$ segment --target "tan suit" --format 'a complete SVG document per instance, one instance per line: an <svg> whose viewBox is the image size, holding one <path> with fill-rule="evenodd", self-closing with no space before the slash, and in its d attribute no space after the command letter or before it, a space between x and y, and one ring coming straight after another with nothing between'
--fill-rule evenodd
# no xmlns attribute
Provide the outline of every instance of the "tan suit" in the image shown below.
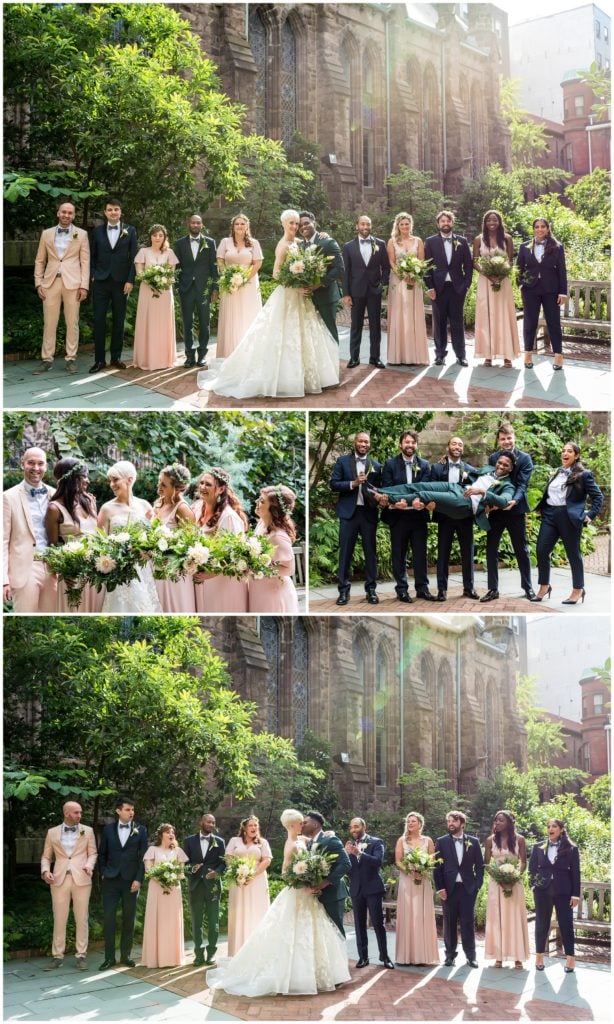
<svg viewBox="0 0 614 1024"><path fill-rule="evenodd" d="M3 495L3 586L9 584L13 593L13 606L15 611L22 613L56 611L57 597L57 579L48 573L43 562L34 560L36 539L26 492L23 482L6 491ZM50 496L54 489L47 487Z"/></svg>
<svg viewBox="0 0 614 1024"><path fill-rule="evenodd" d="M77 354L79 334L79 289L89 290L90 251L87 231L70 225L69 230L70 240L62 258L55 249L56 227L42 231L35 262L34 271L35 288L43 287L46 295L43 305L44 329L43 336L42 361L52 362L55 351L57 326L62 305L66 323L66 360L74 360Z"/></svg>
<svg viewBox="0 0 614 1024"><path fill-rule="evenodd" d="M92 877L86 873L85 868L93 869L98 859L93 829L89 826L78 824L77 829L77 839L72 854L69 856L61 841L62 825L51 828L47 833L41 863L41 874L52 871L55 881L50 885L54 920L52 957L63 959L66 943L66 928L71 901L76 929L76 956L85 956L87 952L88 936L88 911L92 885Z"/></svg>

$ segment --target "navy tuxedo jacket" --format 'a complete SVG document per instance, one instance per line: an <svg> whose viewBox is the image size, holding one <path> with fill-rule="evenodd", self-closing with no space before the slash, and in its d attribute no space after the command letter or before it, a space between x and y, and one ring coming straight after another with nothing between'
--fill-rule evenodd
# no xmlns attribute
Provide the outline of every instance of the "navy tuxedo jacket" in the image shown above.
<svg viewBox="0 0 614 1024"><path fill-rule="evenodd" d="M515 466L510 475L511 480L515 488L514 499L517 503L509 513L526 514L529 510L527 498L527 488L534 469L532 459L528 453L515 449L513 453L516 459ZM506 453L502 450L491 453L488 465L495 466L499 455Z"/></svg>
<svg viewBox="0 0 614 1024"><path fill-rule="evenodd" d="M181 271L176 288L180 294L188 291L193 283L201 295L206 295L210 299L212 291L216 288L219 275L216 259L216 247L215 240L208 236L200 235L200 248L195 261L193 256L190 236L186 235L176 241L173 250L179 261Z"/></svg>
<svg viewBox="0 0 614 1024"><path fill-rule="evenodd" d="M113 249L109 243L106 224L95 227L92 232L90 241L91 259L91 276L94 281L110 279L122 284L134 282L136 273L134 261L138 248L136 228L119 221L118 241Z"/></svg>
<svg viewBox="0 0 614 1024"><path fill-rule="evenodd" d="M368 843L360 858L353 854L349 854L350 864L350 894L353 899L359 896L380 895L385 893L385 886L380 875L384 857L384 845L381 839L366 834L362 841Z"/></svg>
<svg viewBox="0 0 614 1024"><path fill-rule="evenodd" d="M366 266L361 253L361 247L357 237L344 245L343 250L344 273L343 288L343 295L361 299L371 293L380 294L384 285L388 284L390 272L390 265L385 242L380 238L371 238L372 254Z"/></svg>
<svg viewBox="0 0 614 1024"><path fill-rule="evenodd" d="M357 478L355 454L348 454L338 458L334 466L330 481L330 488L338 494L336 510L339 519L350 519L356 511L359 488L351 488L351 482ZM365 468L367 473L367 481L370 486L379 487L381 482L381 464L367 455ZM364 507L367 520L376 522L378 517L378 509L365 502Z"/></svg>
<svg viewBox="0 0 614 1024"><path fill-rule="evenodd" d="M446 890L449 895L454 888L459 871L464 885L470 894L477 893L483 883L484 869L483 856L479 841L476 837L464 833L464 847L462 860L459 867L455 841L449 834L439 837L435 843L435 851L444 862L434 868L434 881L436 890Z"/></svg>
<svg viewBox="0 0 614 1024"><path fill-rule="evenodd" d="M559 243L551 244L545 252L541 264L535 257L533 251L533 241L522 243L518 252L517 263L521 288L529 291L536 289L538 293L543 294L550 293L558 295L567 295L567 279L564 247Z"/></svg>
<svg viewBox="0 0 614 1024"><path fill-rule="evenodd" d="M211 840L203 862L200 840L200 833L196 833L187 837L183 845L183 849L189 859L189 865L202 864L198 872L188 872L189 888L195 886L201 879L206 881L205 876L208 871L213 870L220 878L227 868L224 860L225 850L225 841L219 835L211 834Z"/></svg>
<svg viewBox="0 0 614 1024"><path fill-rule="evenodd" d="M130 881L143 881L145 868L143 858L148 847L148 835L146 827L132 822L130 828L129 837L124 846L120 843L118 831L118 821L105 826L102 832L98 855L98 865L102 878L113 878L118 877Z"/></svg>
<svg viewBox="0 0 614 1024"><path fill-rule="evenodd" d="M382 472L382 486L387 487L406 482L405 463L401 453L385 463ZM397 510L385 508L382 514L382 520L391 526L400 521L417 523L420 519L429 521L429 514L426 510L406 509ZM414 465L418 464L419 470L417 475L414 467L413 482L422 483L431 480L431 468L428 462L414 455Z"/></svg>
<svg viewBox="0 0 614 1024"><path fill-rule="evenodd" d="M585 470L574 484L568 485L566 503L566 510L570 520L574 526L581 528L584 524L585 515L592 521L597 517L604 503L604 496L595 481L591 471ZM554 478L553 475L548 482L543 494L534 511L542 513L547 504L547 495L548 487ZM590 497L591 502L590 509L586 512L586 497Z"/></svg>
<svg viewBox="0 0 614 1024"><path fill-rule="evenodd" d="M445 463L436 463L431 466L430 475L430 481L449 482L449 461L447 458ZM464 474L476 473L476 468L467 463L461 461L460 467L461 471L461 483L465 484ZM432 518L434 522L441 522L449 519L450 517L441 512L436 509L432 514ZM467 518L472 518L472 512L468 510ZM472 482L467 480L467 487Z"/></svg>
<svg viewBox="0 0 614 1024"><path fill-rule="evenodd" d="M442 292L446 281L446 277L449 272L454 290L459 294L465 294L471 285L473 269L473 259L466 237L452 233L453 250L451 262L448 264L442 235L438 233L427 238L425 242L425 259L431 259L434 265L425 276L425 282L428 289L434 289L438 294Z"/></svg>
<svg viewBox="0 0 614 1024"><path fill-rule="evenodd" d="M534 845L530 856L528 872L532 887L541 891L546 891L554 897L559 896L580 897L581 893L580 861L578 847L572 843L559 849L553 865L547 857L548 841Z"/></svg>

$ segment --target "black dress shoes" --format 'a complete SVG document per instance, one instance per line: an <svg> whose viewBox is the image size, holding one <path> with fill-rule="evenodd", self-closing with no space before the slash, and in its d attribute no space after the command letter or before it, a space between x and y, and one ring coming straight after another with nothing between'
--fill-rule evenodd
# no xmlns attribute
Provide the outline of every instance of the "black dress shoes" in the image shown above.
<svg viewBox="0 0 614 1024"><path fill-rule="evenodd" d="M439 589L437 595L437 601L439 602L443 602L447 600L447 590L443 589Z"/></svg>
<svg viewBox="0 0 614 1024"><path fill-rule="evenodd" d="M199 955L201 956L196 956L193 962L193 966L197 967L200 966L204 966L205 962L204 955Z"/></svg>
<svg viewBox="0 0 614 1024"><path fill-rule="evenodd" d="M105 959L98 969L100 971L108 970L116 966L116 962L115 959Z"/></svg>
<svg viewBox="0 0 614 1024"><path fill-rule="evenodd" d="M424 588L416 591L416 598L424 600L433 602L438 599L432 594L428 588Z"/></svg>
<svg viewBox="0 0 614 1024"><path fill-rule="evenodd" d="M487 603L499 599L499 592L496 590L489 590L479 599L481 603Z"/></svg>
<svg viewBox="0 0 614 1024"><path fill-rule="evenodd" d="M363 968L369 965L369 961L368 958L361 958L357 961L356 966L358 968Z"/></svg>
<svg viewBox="0 0 614 1024"><path fill-rule="evenodd" d="M341 591L336 601L336 606L344 606L349 603L350 597L349 591Z"/></svg>
<svg viewBox="0 0 614 1024"><path fill-rule="evenodd" d="M206 361L206 357L203 357L198 359L196 365L201 368L204 369L208 369L208 366Z"/></svg>
<svg viewBox="0 0 614 1024"><path fill-rule="evenodd" d="M379 604L379 599L375 591L376 590L368 590L366 593L366 599L369 604L374 605Z"/></svg>
<svg viewBox="0 0 614 1024"><path fill-rule="evenodd" d="M472 968L478 968L478 965L479 966L477 961L473 959L468 959L466 964Z"/></svg>
<svg viewBox="0 0 614 1024"><path fill-rule="evenodd" d="M397 592L397 600L403 603L407 603L409 604L413 603L413 599L409 595L408 591L402 591L401 593Z"/></svg>
<svg viewBox="0 0 614 1024"><path fill-rule="evenodd" d="M444 966L449 967L451 967L455 965L455 961L453 958L447 957L446 958L444 962Z"/></svg>
<svg viewBox="0 0 614 1024"><path fill-rule="evenodd" d="M528 600L534 602L535 602L536 598L536 594L532 588L527 588L525 591L525 595Z"/></svg>
<svg viewBox="0 0 614 1024"><path fill-rule="evenodd" d="M463 588L463 596L475 600L480 600L479 594L473 589L467 588Z"/></svg>
<svg viewBox="0 0 614 1024"><path fill-rule="evenodd" d="M379 358L377 359L371 359L369 360L369 364L377 368L382 369L386 368L385 364Z"/></svg>
<svg viewBox="0 0 614 1024"><path fill-rule="evenodd" d="M125 369L127 368L125 363L121 360L112 360L109 365L114 368L121 369Z"/></svg>
<svg viewBox="0 0 614 1024"><path fill-rule="evenodd" d="M442 358L436 358L434 362L434 365L439 366L445 365L445 360Z"/></svg>
<svg viewBox="0 0 614 1024"><path fill-rule="evenodd" d="M458 366L459 365L463 367L467 367L468 363L466 359L462 359L458 358L456 361Z"/></svg>
<svg viewBox="0 0 614 1024"><path fill-rule="evenodd" d="M187 357L184 364L184 368L193 368L196 366L196 362L194 358L192 357Z"/></svg>
<svg viewBox="0 0 614 1024"><path fill-rule="evenodd" d="M386 959L381 960L382 965L387 969L394 969L394 965L392 961L391 961L389 957L384 958Z"/></svg>
<svg viewBox="0 0 614 1024"><path fill-rule="evenodd" d="M125 957L120 959L120 963L125 966L132 968L136 967L136 961L129 957Z"/></svg>
<svg viewBox="0 0 614 1024"><path fill-rule="evenodd" d="M356 367L360 365L360 361L357 359L350 359L346 365L346 369L351 369Z"/></svg>
<svg viewBox="0 0 614 1024"><path fill-rule="evenodd" d="M106 369L107 364L104 362L97 362L89 369L88 373L92 374L99 372L104 369Z"/></svg>

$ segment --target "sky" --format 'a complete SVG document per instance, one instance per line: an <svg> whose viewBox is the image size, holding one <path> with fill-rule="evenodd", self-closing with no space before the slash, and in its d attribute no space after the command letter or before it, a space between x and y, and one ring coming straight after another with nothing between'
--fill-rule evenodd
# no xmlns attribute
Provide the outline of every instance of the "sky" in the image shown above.
<svg viewBox="0 0 614 1024"><path fill-rule="evenodd" d="M537 5L534 0L495 0L495 5L508 13L508 21L510 25L534 18L543 17L586 5L582 0L541 0Z"/></svg>

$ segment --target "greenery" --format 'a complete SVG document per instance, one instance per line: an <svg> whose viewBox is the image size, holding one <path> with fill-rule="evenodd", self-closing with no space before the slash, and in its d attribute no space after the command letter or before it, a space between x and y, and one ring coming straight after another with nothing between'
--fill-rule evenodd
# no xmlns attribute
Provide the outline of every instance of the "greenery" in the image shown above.
<svg viewBox="0 0 614 1024"><path fill-rule="evenodd" d="M413 811L421 814L425 818L424 834L434 837L441 834L447 813L455 809L466 810L469 802L449 786L449 776L446 770L432 769L413 762L406 773L400 775L397 782L401 788L402 806L407 808L405 815Z"/></svg>
<svg viewBox="0 0 614 1024"><path fill-rule="evenodd" d="M437 189L434 177L430 172L415 170L402 163L398 171L387 178L386 183L389 190L388 206L394 217L400 210L409 213L414 219L414 233L424 239L435 232L437 214L448 203L442 192ZM385 236L387 240L390 236L390 228Z"/></svg>

